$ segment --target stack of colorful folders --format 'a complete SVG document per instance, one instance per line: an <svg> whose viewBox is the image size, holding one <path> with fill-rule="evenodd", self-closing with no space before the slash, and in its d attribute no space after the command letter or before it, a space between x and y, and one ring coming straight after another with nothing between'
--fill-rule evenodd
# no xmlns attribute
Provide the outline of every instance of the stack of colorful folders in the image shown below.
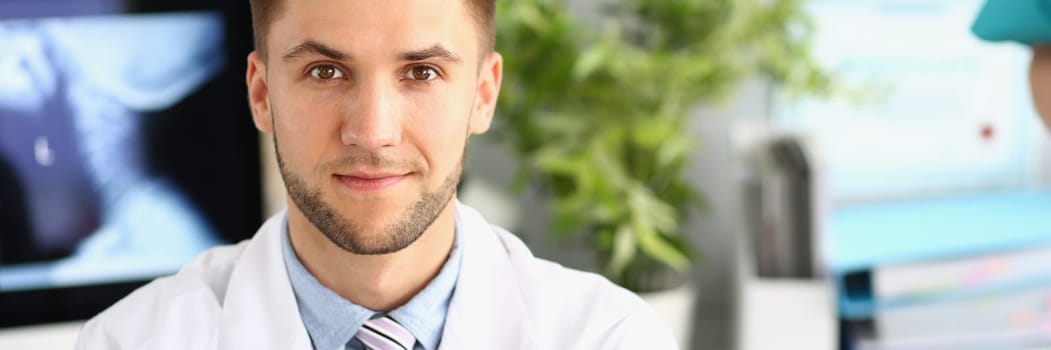
<svg viewBox="0 0 1051 350"><path fill-rule="evenodd" d="M873 346L883 349L935 349L1012 348L1018 345L1051 344L1051 191L1023 191L851 205L835 209L829 217L824 255L827 268L837 287L838 309L847 348Z"/></svg>

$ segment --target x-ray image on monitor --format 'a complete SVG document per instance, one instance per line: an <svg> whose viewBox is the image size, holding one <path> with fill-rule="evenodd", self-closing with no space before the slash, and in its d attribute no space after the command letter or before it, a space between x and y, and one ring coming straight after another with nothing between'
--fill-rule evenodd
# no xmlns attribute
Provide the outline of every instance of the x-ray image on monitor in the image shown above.
<svg viewBox="0 0 1051 350"><path fill-rule="evenodd" d="M222 241L216 230L177 184L151 165L144 128L158 112L174 107L217 76L224 67L223 18L210 12L178 13L0 20L0 242L0 291L37 289L148 278L173 272L199 252ZM193 143L194 135L186 135L185 143Z"/></svg>

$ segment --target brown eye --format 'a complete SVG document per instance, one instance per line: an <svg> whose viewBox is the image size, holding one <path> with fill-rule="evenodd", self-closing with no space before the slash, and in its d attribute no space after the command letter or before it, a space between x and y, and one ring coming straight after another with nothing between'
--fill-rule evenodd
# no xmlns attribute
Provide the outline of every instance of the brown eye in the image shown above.
<svg viewBox="0 0 1051 350"><path fill-rule="evenodd" d="M438 77L438 75L435 69L431 67L423 66L417 66L419 67L414 67L407 72L405 77L409 79L415 80L419 80L423 81L432 80Z"/></svg>
<svg viewBox="0 0 1051 350"><path fill-rule="evenodd" d="M325 80L341 79L344 75L338 68L331 66L319 66L315 67L311 70L310 75L316 79Z"/></svg>

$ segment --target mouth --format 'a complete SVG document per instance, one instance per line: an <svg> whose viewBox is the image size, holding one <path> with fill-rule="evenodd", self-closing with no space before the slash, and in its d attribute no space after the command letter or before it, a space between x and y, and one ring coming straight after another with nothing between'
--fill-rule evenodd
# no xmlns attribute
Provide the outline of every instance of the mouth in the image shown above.
<svg viewBox="0 0 1051 350"><path fill-rule="evenodd" d="M377 173L358 172L346 174L335 174L334 177L341 183L349 189L356 192L376 192L384 190L394 186L410 176L413 173Z"/></svg>

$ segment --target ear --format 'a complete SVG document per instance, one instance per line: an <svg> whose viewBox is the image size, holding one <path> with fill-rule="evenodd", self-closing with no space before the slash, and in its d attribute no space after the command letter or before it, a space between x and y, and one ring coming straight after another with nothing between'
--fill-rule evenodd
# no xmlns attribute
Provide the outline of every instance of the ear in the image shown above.
<svg viewBox="0 0 1051 350"><path fill-rule="evenodd" d="M1035 108L1049 130L1051 130L1051 46L1043 45L1035 45L1033 48L1033 56L1030 67L1029 76L1032 98Z"/></svg>
<svg viewBox="0 0 1051 350"><path fill-rule="evenodd" d="M469 130L471 134L481 134L485 132L489 129L495 109L501 86L502 70L502 56L496 51L490 53L482 64L479 76L479 80L472 117L470 121Z"/></svg>
<svg viewBox="0 0 1051 350"><path fill-rule="evenodd" d="M266 66L257 50L249 54L247 59L246 82L248 90L249 99L249 103L254 123L258 130L267 133L273 132L273 126L272 113L268 95L268 90L266 72Z"/></svg>

